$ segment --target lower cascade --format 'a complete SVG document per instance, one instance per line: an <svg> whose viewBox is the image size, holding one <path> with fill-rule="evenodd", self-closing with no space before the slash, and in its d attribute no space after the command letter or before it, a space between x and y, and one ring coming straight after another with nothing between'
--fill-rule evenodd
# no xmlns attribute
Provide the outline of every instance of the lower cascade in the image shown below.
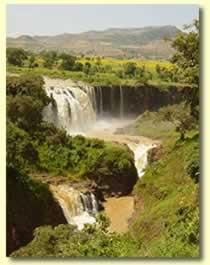
<svg viewBox="0 0 210 265"><path fill-rule="evenodd" d="M74 225L76 225L79 230L83 229L85 224L92 224L96 222L96 220L94 216L98 211L98 205L95 197L93 193L87 192L89 193L83 193L76 190L69 186L64 184L60 184L60 185L53 186L55 185L50 185L50 191L51 189L53 195L58 202L62 209L65 217L68 223Z"/></svg>

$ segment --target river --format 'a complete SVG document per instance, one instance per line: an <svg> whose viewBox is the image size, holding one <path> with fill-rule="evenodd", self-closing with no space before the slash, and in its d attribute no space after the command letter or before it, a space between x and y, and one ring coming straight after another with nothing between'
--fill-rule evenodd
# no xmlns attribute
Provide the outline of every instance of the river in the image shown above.
<svg viewBox="0 0 210 265"><path fill-rule="evenodd" d="M96 138L122 145L126 145L133 152L135 163L139 178L143 176L145 168L147 165L147 154L148 150L156 146L157 142L142 136L134 136L122 134L116 134L116 129L126 127L133 121L135 117L128 117L125 112L124 93L122 86L119 90L119 95L114 97L113 89L111 89L108 98L110 101L107 106L107 97L106 101L101 87L95 87L79 82L74 82L70 80L52 79L45 77L45 90L48 96L53 98L54 102L50 103L43 111L44 120L54 123L58 128L63 128L71 135L76 135L80 134L90 138ZM91 204L94 199L88 196L60 186L61 191L57 189L53 188L56 197L62 208L69 223L75 223L81 230L87 219L88 224L94 222L94 217L90 216L92 213L93 206L87 208L87 204L81 199L86 197L86 201ZM116 198L107 198L104 204L104 208L111 221L110 230L118 232L125 232L128 228L128 221L131 217L134 210L134 200L132 196L127 196ZM118 110L118 116L112 112L114 105ZM80 207L76 211L74 207ZM109 105L110 109L106 110Z"/></svg>

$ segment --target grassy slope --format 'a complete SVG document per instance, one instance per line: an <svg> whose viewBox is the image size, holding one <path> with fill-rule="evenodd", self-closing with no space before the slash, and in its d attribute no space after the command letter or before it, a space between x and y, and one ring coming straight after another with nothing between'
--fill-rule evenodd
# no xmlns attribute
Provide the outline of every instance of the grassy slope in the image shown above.
<svg viewBox="0 0 210 265"><path fill-rule="evenodd" d="M133 135L139 135L147 137L158 140L162 140L164 141L176 138L178 135L175 130L175 125L168 121L159 120L159 116L158 112L152 112L146 111L136 119L134 123L130 124L126 127L118 129L117 133L123 133Z"/></svg>
<svg viewBox="0 0 210 265"><path fill-rule="evenodd" d="M199 200L199 184L195 184L187 172L186 168L188 159L194 154L194 146L198 146L198 135L195 131L190 134L185 141L178 140L178 135L173 125L168 122L162 121L156 122L160 113L147 113L140 116L132 126L124 129L124 133L129 133L135 135L142 135L151 137L162 141L163 148L158 161L152 163L148 166L144 176L135 185L133 193L136 198L136 212L130 230L131 236L141 243L138 255L143 256L155 257L160 256L181 256L183 257L199 255L199 247L198 243L199 237L199 210L198 206Z"/></svg>
<svg viewBox="0 0 210 265"><path fill-rule="evenodd" d="M194 140L189 140L182 143L163 155L160 161L152 164L148 169L142 179L135 185L134 193L137 197L140 203L144 202L144 211L139 211L137 217L133 223L131 230L134 235L142 244L140 252L143 256L199 256L198 237L198 224L199 220L198 199L199 186L197 186L186 172L186 161L188 156L192 155L192 147Z"/></svg>

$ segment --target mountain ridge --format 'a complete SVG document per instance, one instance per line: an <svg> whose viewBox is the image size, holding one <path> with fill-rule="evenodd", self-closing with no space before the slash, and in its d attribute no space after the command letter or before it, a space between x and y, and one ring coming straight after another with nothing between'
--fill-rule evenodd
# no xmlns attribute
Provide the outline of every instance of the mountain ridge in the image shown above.
<svg viewBox="0 0 210 265"><path fill-rule="evenodd" d="M121 58L130 58L153 59L161 59L166 60L170 58L174 51L169 41L164 41L164 37L174 38L180 30L174 26L168 25L163 26L150 26L139 28L138 27L132 28L110 28L103 30L93 30L80 33L64 33L52 36L50 35L31 35L23 34L16 38L12 37L7 37L7 47L15 47L22 48L33 51L50 50L55 50L61 52L70 52L73 54L83 54L91 56L99 56Z"/></svg>

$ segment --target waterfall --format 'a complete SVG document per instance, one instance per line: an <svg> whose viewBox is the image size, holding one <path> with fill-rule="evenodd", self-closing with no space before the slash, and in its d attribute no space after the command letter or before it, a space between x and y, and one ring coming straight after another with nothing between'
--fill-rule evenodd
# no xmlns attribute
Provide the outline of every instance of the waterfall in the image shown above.
<svg viewBox="0 0 210 265"><path fill-rule="evenodd" d="M139 178L143 176L144 175L144 171L147 165L148 161L147 157L148 153L148 150L155 147L157 145L152 144L152 145L139 144L133 143L127 143L128 147L132 150L134 154L135 166L137 170L138 176Z"/></svg>
<svg viewBox="0 0 210 265"><path fill-rule="evenodd" d="M94 110L94 105L96 108L96 98L94 94L95 92L94 88L88 87L85 93L85 89L81 89L78 85L70 80L65 80L49 79L45 78L45 90L48 96L52 98L55 102L48 105L43 111L43 116L44 120L50 122L54 123L57 127L66 129L70 133L84 132L93 126L96 120L96 114Z"/></svg>
<svg viewBox="0 0 210 265"><path fill-rule="evenodd" d="M64 184L59 184L61 185L53 186L55 185L50 185L50 191L51 189L53 195L60 205L63 211L64 215L66 219L69 224L76 225L79 230L83 229L85 224L92 224L96 222L96 220L94 216L98 211L98 205L95 197L93 193L87 192L89 193L82 193Z"/></svg>
<svg viewBox="0 0 210 265"><path fill-rule="evenodd" d="M98 87L99 91L99 112L102 117L103 114L103 97L102 88L100 87Z"/></svg>
<svg viewBox="0 0 210 265"><path fill-rule="evenodd" d="M92 86L90 86L86 84L84 87L80 87L83 88L84 88L90 99L92 103L93 108L97 114L98 111L97 108L97 102L95 88Z"/></svg>
<svg viewBox="0 0 210 265"><path fill-rule="evenodd" d="M121 85L120 86L120 118L123 119L124 117L124 102L123 93L123 89Z"/></svg>
<svg viewBox="0 0 210 265"><path fill-rule="evenodd" d="M114 89L111 85L111 87L110 91L111 89L110 94L110 112L113 112L115 107L114 93Z"/></svg>

